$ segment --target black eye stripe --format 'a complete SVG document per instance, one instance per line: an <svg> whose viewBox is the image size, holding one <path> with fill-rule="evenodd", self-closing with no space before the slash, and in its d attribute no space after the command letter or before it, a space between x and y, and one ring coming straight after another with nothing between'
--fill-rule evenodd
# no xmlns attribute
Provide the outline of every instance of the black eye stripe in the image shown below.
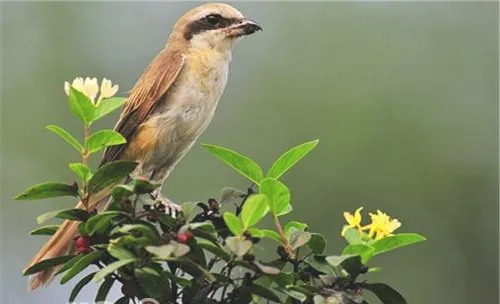
<svg viewBox="0 0 500 304"><path fill-rule="evenodd" d="M184 38L189 41L193 36L197 34L205 31L223 28L227 27L235 23L239 22L239 20L235 18L225 18L218 14L209 14L205 16L188 24L184 33Z"/></svg>

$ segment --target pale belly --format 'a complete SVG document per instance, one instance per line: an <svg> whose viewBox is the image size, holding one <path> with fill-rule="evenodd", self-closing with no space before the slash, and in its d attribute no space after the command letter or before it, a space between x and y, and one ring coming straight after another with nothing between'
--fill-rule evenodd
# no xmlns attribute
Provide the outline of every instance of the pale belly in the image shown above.
<svg viewBox="0 0 500 304"><path fill-rule="evenodd" d="M208 70L204 81L200 81L200 77L195 77L196 73L190 73L189 67L181 73L175 85L170 89L164 102L155 112L152 122L157 130L157 144L140 167L139 175L146 176L155 181L162 182L193 145L201 134L205 131L211 121L227 81L228 68L227 63L219 68Z"/></svg>

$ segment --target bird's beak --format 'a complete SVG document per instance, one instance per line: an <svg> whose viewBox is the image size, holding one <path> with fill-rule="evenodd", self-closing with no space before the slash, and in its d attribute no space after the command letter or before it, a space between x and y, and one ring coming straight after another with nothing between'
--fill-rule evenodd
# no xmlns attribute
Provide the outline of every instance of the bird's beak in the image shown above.
<svg viewBox="0 0 500 304"><path fill-rule="evenodd" d="M253 34L254 33L262 30L262 28L259 24L252 20L248 19L244 18L246 19L243 19L239 22L233 25L228 28L230 37L239 37Z"/></svg>

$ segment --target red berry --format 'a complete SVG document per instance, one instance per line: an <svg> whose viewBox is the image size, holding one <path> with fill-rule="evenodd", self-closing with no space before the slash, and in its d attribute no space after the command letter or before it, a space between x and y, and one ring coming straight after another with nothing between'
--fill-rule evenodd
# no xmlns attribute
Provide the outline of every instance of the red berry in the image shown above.
<svg viewBox="0 0 500 304"><path fill-rule="evenodd" d="M183 244L187 243L190 239L192 239L194 235L193 234L191 231L185 231L187 232L179 233L177 236L177 240L178 242Z"/></svg>
<svg viewBox="0 0 500 304"><path fill-rule="evenodd" d="M91 241L89 237L87 236L78 236L76 239L75 243L77 252L81 253L85 253L90 251Z"/></svg>

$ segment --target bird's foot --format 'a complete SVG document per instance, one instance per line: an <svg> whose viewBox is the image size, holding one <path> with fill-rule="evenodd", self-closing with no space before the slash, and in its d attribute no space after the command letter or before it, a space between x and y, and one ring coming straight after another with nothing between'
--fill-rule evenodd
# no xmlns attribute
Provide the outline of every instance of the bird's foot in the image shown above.
<svg viewBox="0 0 500 304"><path fill-rule="evenodd" d="M165 196L160 192L156 192L158 193L153 193L151 194L152 198L156 201L154 205L155 210L172 216L172 217L176 218L179 213L182 212L182 208L171 200Z"/></svg>

